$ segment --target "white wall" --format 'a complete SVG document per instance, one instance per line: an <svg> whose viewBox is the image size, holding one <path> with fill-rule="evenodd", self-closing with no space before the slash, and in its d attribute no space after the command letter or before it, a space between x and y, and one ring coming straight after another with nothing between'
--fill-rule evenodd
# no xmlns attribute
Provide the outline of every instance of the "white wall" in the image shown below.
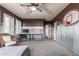
<svg viewBox="0 0 79 59"><path fill-rule="evenodd" d="M30 34L43 34L43 27L39 27L35 26L31 27L32 26L26 26L24 27L23 25L22 30L24 29L28 29Z"/></svg>

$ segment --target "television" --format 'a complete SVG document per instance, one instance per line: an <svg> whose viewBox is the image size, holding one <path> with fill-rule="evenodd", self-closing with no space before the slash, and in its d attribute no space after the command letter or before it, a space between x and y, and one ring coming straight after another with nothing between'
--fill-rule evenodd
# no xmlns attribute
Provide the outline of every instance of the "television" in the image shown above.
<svg viewBox="0 0 79 59"><path fill-rule="evenodd" d="M23 33L29 33L29 30L27 29L23 29Z"/></svg>

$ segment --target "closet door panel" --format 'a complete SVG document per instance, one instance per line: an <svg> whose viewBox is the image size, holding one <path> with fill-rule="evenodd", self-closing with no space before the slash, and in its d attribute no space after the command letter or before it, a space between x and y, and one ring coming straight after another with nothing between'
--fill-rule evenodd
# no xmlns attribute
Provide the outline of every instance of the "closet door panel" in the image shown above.
<svg viewBox="0 0 79 59"><path fill-rule="evenodd" d="M78 23L74 25L74 39L73 50L75 53L79 55L79 23Z"/></svg>
<svg viewBox="0 0 79 59"><path fill-rule="evenodd" d="M67 26L66 29L66 47L71 50L73 49L73 26Z"/></svg>

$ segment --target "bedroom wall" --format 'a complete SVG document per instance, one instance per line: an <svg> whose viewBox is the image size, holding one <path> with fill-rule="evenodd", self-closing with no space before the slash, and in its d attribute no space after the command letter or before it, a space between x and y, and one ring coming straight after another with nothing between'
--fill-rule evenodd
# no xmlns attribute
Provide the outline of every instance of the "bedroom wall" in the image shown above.
<svg viewBox="0 0 79 59"><path fill-rule="evenodd" d="M43 34L44 38L46 38L46 30L45 26L47 25L51 25L49 21L45 21L44 19L23 19L22 22L23 22L22 25L24 27L29 27L27 28L31 27L30 32L31 33L33 33L36 34L34 33L39 34ZM51 29L49 29L50 31L49 32L49 36L51 40L51 35L50 37L51 33ZM35 27L40 27L36 30L35 31ZM39 29L40 29L40 30L39 31ZM34 31L33 32L33 30L34 30Z"/></svg>
<svg viewBox="0 0 79 59"><path fill-rule="evenodd" d="M22 19L22 30L24 29L28 29L30 31L27 33L31 34L35 34L40 35L38 37L38 38L42 38L43 35L43 39L44 37L44 19ZM37 40L43 40L41 39L34 39ZM41 37L40 34L42 34L42 35ZM36 35L35 38L37 38ZM22 33L23 33L24 32L22 32Z"/></svg>
<svg viewBox="0 0 79 59"><path fill-rule="evenodd" d="M44 19L22 19L22 24L23 22L22 26L43 26L44 24Z"/></svg>
<svg viewBox="0 0 79 59"><path fill-rule="evenodd" d="M79 22L77 22L77 23L70 26L66 26L61 23L59 24L56 23L56 21L63 20L63 19L67 12L68 12L72 10L79 9L78 5L79 7L79 3L72 3L68 5L64 10L60 12L61 13L57 15L51 22L52 26L54 23L54 40L58 42L60 44L66 48L70 50L78 55L79 55L79 28L78 25L79 27Z"/></svg>
<svg viewBox="0 0 79 59"><path fill-rule="evenodd" d="M43 32L44 28L44 20L42 19L23 19L22 22L22 29L29 29L29 33L36 34L44 34L44 30Z"/></svg>

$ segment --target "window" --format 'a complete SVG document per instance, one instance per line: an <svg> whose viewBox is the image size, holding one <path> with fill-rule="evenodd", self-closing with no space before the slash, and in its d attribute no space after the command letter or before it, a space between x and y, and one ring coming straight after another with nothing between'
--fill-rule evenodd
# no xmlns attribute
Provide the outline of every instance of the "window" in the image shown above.
<svg viewBox="0 0 79 59"><path fill-rule="evenodd" d="M3 21L3 33L7 33L13 35L14 35L14 18L6 14L4 14Z"/></svg>
<svg viewBox="0 0 79 59"><path fill-rule="evenodd" d="M11 17L10 24L10 31L11 35L14 35L14 19L15 18Z"/></svg>
<svg viewBox="0 0 79 59"><path fill-rule="evenodd" d="M7 33L10 34L10 16L6 14L4 14L3 23L3 33Z"/></svg>
<svg viewBox="0 0 79 59"><path fill-rule="evenodd" d="M21 21L17 19L16 18L16 23L15 30L16 28L15 33L16 35L21 33Z"/></svg>

